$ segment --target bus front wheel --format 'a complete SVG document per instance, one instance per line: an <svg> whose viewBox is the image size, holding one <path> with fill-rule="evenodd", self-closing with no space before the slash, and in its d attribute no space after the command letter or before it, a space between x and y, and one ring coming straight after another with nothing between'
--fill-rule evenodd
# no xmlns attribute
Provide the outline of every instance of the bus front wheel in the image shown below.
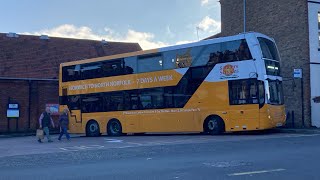
<svg viewBox="0 0 320 180"><path fill-rule="evenodd" d="M107 132L109 136L118 136L122 135L122 128L121 124L118 120L114 119L113 119L109 121L107 125Z"/></svg>
<svg viewBox="0 0 320 180"><path fill-rule="evenodd" d="M91 120L87 123L86 130L86 136L89 137L95 137L100 136L100 130L99 125L95 120Z"/></svg>
<svg viewBox="0 0 320 180"><path fill-rule="evenodd" d="M212 116L210 117L209 117L205 120L204 125L204 132L210 134L214 135L218 135L223 133L225 129L224 128L224 123L222 119L220 117L216 116Z"/></svg>

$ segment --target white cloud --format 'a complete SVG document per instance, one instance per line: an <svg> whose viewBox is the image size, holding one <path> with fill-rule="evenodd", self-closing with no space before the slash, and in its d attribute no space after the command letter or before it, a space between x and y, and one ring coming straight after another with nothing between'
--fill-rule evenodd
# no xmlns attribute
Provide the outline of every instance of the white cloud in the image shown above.
<svg viewBox="0 0 320 180"><path fill-rule="evenodd" d="M130 29L124 34L117 33L113 30L109 28L104 28L105 33L101 34L98 34L94 32L91 28L84 26L79 27L69 24L65 24L51 29L46 29L35 32L28 32L22 33L20 34L33 35L41 35L43 34L54 37L63 37L68 38L85 39L100 40L104 39L107 41L130 42L132 42L139 43L142 48L145 49L150 49L168 46L168 44L164 42L154 40L155 37L154 34L146 32L140 32Z"/></svg>
<svg viewBox="0 0 320 180"><path fill-rule="evenodd" d="M201 30L206 32L207 33L215 34L221 32L221 22L217 21L213 19L208 16L207 16L201 20L198 24L197 27Z"/></svg>
<svg viewBox="0 0 320 180"><path fill-rule="evenodd" d="M139 32L132 29L128 29L127 33L122 34L117 32L111 28L105 27L103 33L98 34L93 31L90 27L84 26L78 27L74 25L70 24L65 24L54 28L41 30L34 32L25 32L19 34L32 35L47 35L53 37L60 37L69 38L82 39L101 40L103 39L107 41L126 42L130 42L139 43L143 50L158 48L172 45L176 45L190 43L195 41L179 41L174 43L170 43L159 41L155 41L155 36L153 33L145 32ZM166 28L166 33L170 38L174 38L175 34L171 30L168 25ZM205 28L207 26L201 25Z"/></svg>
<svg viewBox="0 0 320 180"><path fill-rule="evenodd" d="M175 45L186 44L191 43L196 41L178 41L178 43L177 41Z"/></svg>
<svg viewBox="0 0 320 180"><path fill-rule="evenodd" d="M209 9L217 8L219 5L219 1L217 0L201 0L201 6L205 7Z"/></svg>
<svg viewBox="0 0 320 180"><path fill-rule="evenodd" d="M209 0L201 0L201 6L204 6L208 4L209 2Z"/></svg>
<svg viewBox="0 0 320 180"><path fill-rule="evenodd" d="M128 30L128 32L125 38L124 39L121 40L126 41L131 42L135 42L139 43L142 47L144 49L152 49L161 47L168 46L168 44L160 41L153 41L154 37L154 34L150 33L143 32L139 32L132 30ZM122 39L113 39L116 41L122 41L120 40Z"/></svg>

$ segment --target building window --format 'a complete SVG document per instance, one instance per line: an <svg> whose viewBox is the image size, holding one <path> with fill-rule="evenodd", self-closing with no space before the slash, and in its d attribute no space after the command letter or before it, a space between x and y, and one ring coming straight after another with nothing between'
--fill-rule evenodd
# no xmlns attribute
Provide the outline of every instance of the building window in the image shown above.
<svg viewBox="0 0 320 180"><path fill-rule="evenodd" d="M318 12L318 28L320 31L320 12Z"/></svg>
<svg viewBox="0 0 320 180"><path fill-rule="evenodd" d="M319 48L320 46L320 12L318 12L318 36ZM319 49L320 51L320 48Z"/></svg>
<svg viewBox="0 0 320 180"><path fill-rule="evenodd" d="M319 46L320 48L320 31L319 29L318 36Z"/></svg>

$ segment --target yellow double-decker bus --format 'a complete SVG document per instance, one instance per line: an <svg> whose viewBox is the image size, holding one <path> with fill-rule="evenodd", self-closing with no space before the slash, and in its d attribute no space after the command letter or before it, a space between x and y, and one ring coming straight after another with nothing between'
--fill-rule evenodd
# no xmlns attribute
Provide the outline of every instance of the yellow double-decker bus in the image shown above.
<svg viewBox="0 0 320 180"><path fill-rule="evenodd" d="M224 132L262 130L285 125L285 113L282 89L282 79L280 75L280 58L274 40L260 33L251 32L237 35L151 50L123 54L71 62L60 64L59 84L60 108L68 108L70 112L70 133L84 133L88 136L98 136L103 133L112 136L117 136L128 133L146 133L201 132L209 134L219 134Z"/></svg>

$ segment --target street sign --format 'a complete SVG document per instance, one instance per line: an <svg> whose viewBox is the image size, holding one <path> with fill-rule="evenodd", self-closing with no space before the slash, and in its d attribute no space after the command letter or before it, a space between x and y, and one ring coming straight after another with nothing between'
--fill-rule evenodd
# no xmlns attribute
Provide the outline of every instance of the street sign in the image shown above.
<svg viewBox="0 0 320 180"><path fill-rule="evenodd" d="M18 104L9 104L8 107L10 109L18 109Z"/></svg>
<svg viewBox="0 0 320 180"><path fill-rule="evenodd" d="M294 69L294 74L293 72L294 78L302 78L302 69Z"/></svg>
<svg viewBox="0 0 320 180"><path fill-rule="evenodd" d="M8 109L7 112L7 118L19 118L20 117L19 110L17 109Z"/></svg>

